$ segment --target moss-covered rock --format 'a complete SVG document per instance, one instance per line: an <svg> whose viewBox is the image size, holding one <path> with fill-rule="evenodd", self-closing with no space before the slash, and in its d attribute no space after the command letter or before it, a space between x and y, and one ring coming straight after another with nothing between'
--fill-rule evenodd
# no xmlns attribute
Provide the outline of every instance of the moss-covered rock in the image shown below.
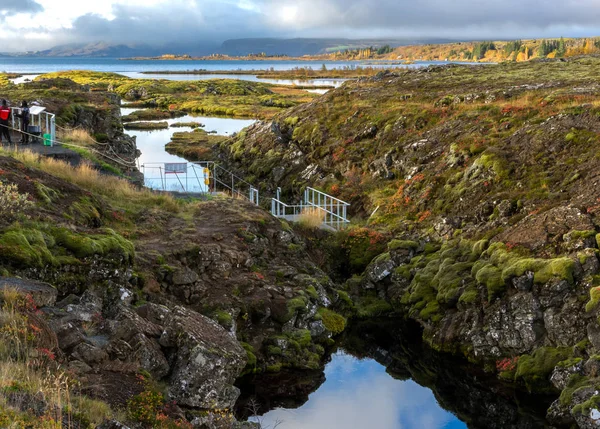
<svg viewBox="0 0 600 429"><path fill-rule="evenodd" d="M324 326L331 332L335 335L341 334L345 330L346 324L346 319L332 310L325 308L320 308L319 313L322 319Z"/></svg>
<svg viewBox="0 0 600 429"><path fill-rule="evenodd" d="M567 359L572 355L572 348L559 348L543 347L534 351L532 355L524 355L519 358L515 374L515 381L523 383L528 390L537 392L552 391L553 388L550 383L549 378L552 372L558 363Z"/></svg>

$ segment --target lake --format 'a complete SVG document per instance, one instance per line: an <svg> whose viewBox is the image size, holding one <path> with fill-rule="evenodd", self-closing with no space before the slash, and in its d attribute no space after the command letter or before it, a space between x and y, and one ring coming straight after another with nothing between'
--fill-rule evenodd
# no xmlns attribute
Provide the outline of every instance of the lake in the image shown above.
<svg viewBox="0 0 600 429"><path fill-rule="evenodd" d="M172 155L165 150L165 145L170 142L174 133L179 132L190 132L194 130L190 127L179 127L160 130L125 130L127 134L136 137L136 144L141 153L138 159L138 167L144 175L144 183L148 188L163 190L194 192L205 192L203 168L197 167L190 164L187 168L187 173L183 175L164 175L164 163L187 163L188 161L176 155ZM205 125L204 130L226 136L238 132L254 123L254 120L235 119L219 117L192 116L188 115L184 117L166 120L170 124L185 122L198 122ZM122 107L120 113L124 116L141 109ZM163 121L147 121L151 122L165 122Z"/></svg>
<svg viewBox="0 0 600 429"><path fill-rule="evenodd" d="M12 57L8 58L0 58L0 71L28 74L39 74L58 71L73 70L91 70L101 72L132 73L138 73L146 71L185 71L203 69L211 71L234 70L289 70L299 67L310 67L316 70L320 69L323 64L328 68L358 67L393 68L402 67L415 68L439 64L448 64L448 62L416 62L410 65L381 63L370 61L295 61L291 60L281 61L250 61L192 60L188 61L166 60L143 60L137 61L121 60L114 58L70 58L52 57L44 58Z"/></svg>

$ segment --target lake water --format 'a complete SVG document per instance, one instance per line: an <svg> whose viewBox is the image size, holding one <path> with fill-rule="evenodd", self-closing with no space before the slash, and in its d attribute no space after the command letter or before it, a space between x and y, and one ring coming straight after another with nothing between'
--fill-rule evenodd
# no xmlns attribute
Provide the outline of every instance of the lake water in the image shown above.
<svg viewBox="0 0 600 429"><path fill-rule="evenodd" d="M183 158L170 154L165 151L165 145L170 142L172 137L175 132L189 132L194 130L188 127L181 127L162 130L142 131L144 130L127 130L126 133L136 137L138 149L143 153L139 159L139 164L170 162L186 162ZM189 116L166 120L170 125L174 123L185 122L198 122L205 125L204 129L208 132L215 131L219 135L231 135L256 122L251 120L211 117L197 116ZM121 108L123 116L140 109ZM164 122L162 121L148 121L151 122Z"/></svg>
<svg viewBox="0 0 600 429"><path fill-rule="evenodd" d="M164 175L165 163L176 163L180 164L189 163L184 158L170 154L165 149L165 145L170 142L175 132L190 132L194 130L190 127L179 127L162 130L126 130L127 134L136 137L137 148L141 151L141 155L138 159L138 165L145 177L145 185L153 189L194 192L206 192L202 168L196 170L193 165L188 166L186 174L178 175ZM240 131L254 123L254 120L248 120L227 118L196 116L188 115L184 117L166 120L170 124L185 122L198 122L205 125L204 129L208 132L214 131L219 135L227 136ZM124 116L140 109L122 107L120 113ZM152 122L164 122L162 121L148 121Z"/></svg>
<svg viewBox="0 0 600 429"><path fill-rule="evenodd" d="M250 420L262 422L263 427L273 427L277 422L281 422L277 429L463 429L468 427L451 413L443 409L438 403L432 391L410 380L402 381L394 379L386 372L386 368L372 359L358 359L344 352L339 352L332 356L332 360L325 368L326 381L310 396L308 402L296 410L281 408L273 410L261 417Z"/></svg>
<svg viewBox="0 0 600 429"><path fill-rule="evenodd" d="M385 63L353 61L342 61L338 62L326 61L244 61L238 60L234 61L202 60L204 61L151 60L133 61L121 60L114 58L63 58L59 57L45 58L30 58L0 58L0 71L28 74L40 74L57 71L74 70L92 70L102 72L131 73L139 73L145 71L185 71L201 69L213 71L228 70L289 70L299 67L310 67L316 70L320 69L324 63L327 68L358 67L392 68L401 67L416 68L436 64L449 64L445 62L419 62L409 65L398 64L390 65Z"/></svg>

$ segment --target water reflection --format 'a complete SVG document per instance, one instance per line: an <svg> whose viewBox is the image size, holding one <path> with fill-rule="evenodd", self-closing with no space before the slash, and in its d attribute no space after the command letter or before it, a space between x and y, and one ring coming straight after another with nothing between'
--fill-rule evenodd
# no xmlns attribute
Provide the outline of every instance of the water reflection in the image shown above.
<svg viewBox="0 0 600 429"><path fill-rule="evenodd" d="M194 130L189 127L181 127L162 130L143 131L145 130L130 130L126 133L136 137L137 148L142 152L138 161L139 164L160 162L187 162L186 160L178 156L170 154L165 150L165 145L170 142L172 137L175 132L188 132ZM170 124L182 122L198 122L205 125L205 130L209 132L216 131L216 134L226 136L240 131L244 128L253 124L255 120L249 120L226 118L204 117L188 115L184 117L166 120ZM121 108L122 115L126 115L140 109L126 108ZM160 121L149 121L152 122L162 122Z"/></svg>
<svg viewBox="0 0 600 429"><path fill-rule="evenodd" d="M370 429L453 429L458 428L513 429L550 428L545 416L548 407L555 397L531 396L499 381L494 375L484 373L482 369L454 356L436 352L422 342L422 330L417 324L389 318L351 323L339 342L342 352L335 353L324 371L295 371L284 374L247 376L237 381L242 393L236 407L236 413L240 419L248 418L248 405L255 401L259 406L259 414L267 412L262 418L265 427L272 427L277 420L284 421L279 429L343 429L363 428Z"/></svg>
<svg viewBox="0 0 600 429"><path fill-rule="evenodd" d="M280 429L354 429L374 428L397 429L419 429L466 428L465 424L439 406L432 391L411 381L399 381L392 378L386 371L385 367L370 359L360 360L343 352L338 352L332 357L332 361L325 368L326 382L312 395L307 403L296 410L284 409L276 409L259 418L265 427L273 427L277 421L282 421Z"/></svg>
<svg viewBox="0 0 600 429"><path fill-rule="evenodd" d="M165 148L166 144L170 142L175 132L189 132L194 130L190 127L178 127L161 130L146 131L142 130L128 130L128 134L136 138L137 148L142 152L138 160L138 167L144 175L145 186L154 189L182 192L207 192L208 172L201 166L189 165L187 160L179 156L168 153ZM226 136L238 132L255 122L251 120L244 120L227 118L199 117L188 115L184 117L166 120L169 125L182 122L197 122L205 125L204 130ZM138 110L134 108L121 108L121 114L126 115ZM185 166L168 166L164 164L188 164ZM177 170L166 174L166 169Z"/></svg>

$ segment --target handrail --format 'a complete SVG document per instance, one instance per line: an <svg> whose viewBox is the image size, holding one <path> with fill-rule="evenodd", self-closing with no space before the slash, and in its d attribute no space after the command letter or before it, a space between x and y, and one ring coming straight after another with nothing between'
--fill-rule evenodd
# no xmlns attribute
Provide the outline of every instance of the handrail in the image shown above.
<svg viewBox="0 0 600 429"><path fill-rule="evenodd" d="M232 196L237 196L247 199L258 206L260 202L259 190L251 184L233 173L225 169L213 161L197 161L195 162L174 162L170 163L158 162L146 162L140 165L140 169L144 175L146 180L160 180L160 185L163 191L167 191L167 174L174 174L178 181L183 192L206 194L217 192L220 188ZM160 173L160 177L148 178L145 173L146 169L158 169ZM167 171L167 164L179 164L182 166L181 171ZM189 186L189 172L190 166L193 171L192 181L193 187L191 192ZM204 169L201 175L205 183L201 183L200 177L196 171L196 167ZM180 173L185 178L185 184L180 178ZM197 187L194 183L195 178L198 185Z"/></svg>
<svg viewBox="0 0 600 429"><path fill-rule="evenodd" d="M296 216L304 214L307 208L314 210L318 210L324 214L321 224L326 225L338 230L350 223L347 217L347 210L350 204L339 199L310 187L307 187L304 192L304 200L298 205L288 205L280 201L281 189L277 189L277 197L272 199L271 213L276 217L283 218L288 218L288 209L293 209L293 214L290 216Z"/></svg>
<svg viewBox="0 0 600 429"><path fill-rule="evenodd" d="M305 191L312 191L318 194L320 194L327 197L348 207L352 205L351 204L332 196L316 189L311 187L307 187Z"/></svg>

